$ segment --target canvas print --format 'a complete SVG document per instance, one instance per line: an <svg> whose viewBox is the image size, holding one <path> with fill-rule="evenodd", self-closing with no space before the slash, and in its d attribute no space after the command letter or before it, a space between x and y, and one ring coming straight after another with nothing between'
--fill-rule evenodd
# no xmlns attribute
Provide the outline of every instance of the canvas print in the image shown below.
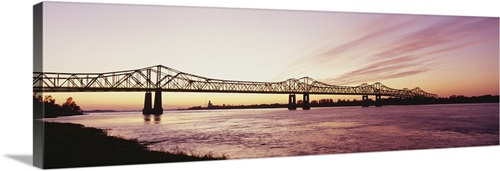
<svg viewBox="0 0 500 171"><path fill-rule="evenodd" d="M213 160L222 160L387 151L499 145L499 17L483 17L419 15L315 11L221 8L55 2L42 2L34 6L34 52L33 85L34 165L44 168L58 168Z"/></svg>

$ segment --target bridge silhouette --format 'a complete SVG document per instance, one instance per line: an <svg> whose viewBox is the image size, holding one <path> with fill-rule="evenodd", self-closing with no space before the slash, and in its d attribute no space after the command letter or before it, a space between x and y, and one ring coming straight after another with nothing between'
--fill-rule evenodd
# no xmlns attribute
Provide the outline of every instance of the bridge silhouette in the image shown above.
<svg viewBox="0 0 500 171"><path fill-rule="evenodd" d="M204 77L183 72L161 65L132 70L100 73L69 73L47 72L33 72L33 92L116 92L125 91L146 92L145 96L143 114L163 114L162 101L162 92L206 92L229 93L253 93L276 94L288 94L288 109L293 110L297 108L296 98L296 94L302 94L303 98L302 109L310 109L309 101L309 94L353 95L362 95L362 107L369 107L369 101L368 96L373 95L376 97L375 106L380 107L381 96L386 96L405 99L408 98L437 98L436 94L428 93L417 87L413 89L396 89L388 87L378 82L371 84L364 83L357 86L344 86L332 85L320 82L308 77L304 77L297 79L293 78L278 82L265 82L243 81L216 79ZM155 91L154 106L152 102L152 92Z"/></svg>

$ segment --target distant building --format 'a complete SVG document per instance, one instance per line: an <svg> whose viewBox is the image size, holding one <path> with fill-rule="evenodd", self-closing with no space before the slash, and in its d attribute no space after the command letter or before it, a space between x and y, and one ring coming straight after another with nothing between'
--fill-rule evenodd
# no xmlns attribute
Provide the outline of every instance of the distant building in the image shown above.
<svg viewBox="0 0 500 171"><path fill-rule="evenodd" d="M208 107L209 108L213 107L213 103L212 105L211 101L209 101L208 104L207 108Z"/></svg>

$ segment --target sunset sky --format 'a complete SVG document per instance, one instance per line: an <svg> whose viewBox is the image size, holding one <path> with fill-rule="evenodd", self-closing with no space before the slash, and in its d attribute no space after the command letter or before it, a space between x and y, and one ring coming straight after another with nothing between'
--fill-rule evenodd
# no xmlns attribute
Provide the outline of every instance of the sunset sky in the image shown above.
<svg viewBox="0 0 500 171"><path fill-rule="evenodd" d="M364 83L380 82L392 88L410 88L419 87L426 91L444 97L452 95L464 95L469 96L489 94L499 95L499 18L416 15L408 15L271 10L122 5L44 2L44 70L52 72L107 72L142 68L161 64L185 72L206 77L231 80L254 81L279 81L307 76L329 84L354 86ZM163 95L163 108L205 106L209 99L215 104L242 104L287 103L287 95L190 93L164 93ZM48 93L56 98L56 103L61 103L70 95L84 109L142 109L144 92L100 93ZM356 96L311 95L312 100L323 98L342 99L361 99Z"/></svg>

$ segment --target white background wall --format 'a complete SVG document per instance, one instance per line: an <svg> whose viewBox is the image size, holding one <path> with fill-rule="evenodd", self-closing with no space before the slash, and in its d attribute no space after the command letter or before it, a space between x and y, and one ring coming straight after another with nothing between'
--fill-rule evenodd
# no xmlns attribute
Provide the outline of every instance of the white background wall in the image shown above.
<svg viewBox="0 0 500 171"><path fill-rule="evenodd" d="M500 168L498 164L500 157L500 146L491 146L429 150L421 150L398 152L388 152L296 157L205 162L176 163L84 168L80 168L75 170L119 170L123 171L152 170L266 170L407 170L496 170ZM11 0L2 0L0 4L0 63L1 67L0 80L1 91L0 144L0 170L36 170L26 162L32 154L31 78L32 66L32 6L40 1L26 0L21 1ZM500 16L497 1L491 0L467 0L457 1L435 0L406 0L402 1L394 0L378 0L374 2L367 0L334 1L302 0L278 2L277 0L239 0L235 1L227 0L129 0L97 0L91 1L81 0L80 2L96 2L142 4L177 5L223 7L263 8L270 9L291 9L333 11L372 12L418 14L431 14L481 16ZM78 2L71 0L66 0L70 2Z"/></svg>

